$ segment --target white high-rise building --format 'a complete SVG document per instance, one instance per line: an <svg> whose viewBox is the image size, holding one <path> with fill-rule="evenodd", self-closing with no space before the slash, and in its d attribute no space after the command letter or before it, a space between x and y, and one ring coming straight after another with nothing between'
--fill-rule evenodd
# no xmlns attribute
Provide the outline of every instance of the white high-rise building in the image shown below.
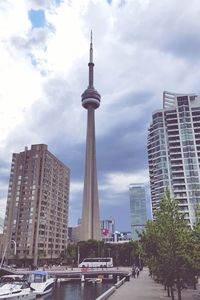
<svg viewBox="0 0 200 300"><path fill-rule="evenodd" d="M148 154L152 207L153 213L159 205L160 199L167 186L179 203L180 212L184 213L187 220L190 225L196 220L196 211L197 203L200 203L200 96L192 94L179 94L163 92L163 109L155 111L152 116L152 122L149 129L148 136Z"/></svg>

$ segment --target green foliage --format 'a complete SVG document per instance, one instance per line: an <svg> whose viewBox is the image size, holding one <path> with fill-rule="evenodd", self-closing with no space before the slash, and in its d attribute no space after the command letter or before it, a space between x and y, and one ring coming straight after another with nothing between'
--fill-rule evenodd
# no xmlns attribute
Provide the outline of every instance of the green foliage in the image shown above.
<svg viewBox="0 0 200 300"><path fill-rule="evenodd" d="M98 257L102 256L103 248L103 242L101 241L93 240L90 240L86 241L82 241L78 243L80 255L80 261L87 257Z"/></svg>
<svg viewBox="0 0 200 300"><path fill-rule="evenodd" d="M72 264L75 260L76 262L77 253L77 249L76 245L72 244L68 244L67 248L61 253L61 257L60 257L63 262L68 264Z"/></svg>
<svg viewBox="0 0 200 300"><path fill-rule="evenodd" d="M196 222L200 222L200 202L196 201L196 203L194 205L195 210L195 214Z"/></svg>
<svg viewBox="0 0 200 300"><path fill-rule="evenodd" d="M40 258L44 258L48 255L46 255L46 251L42 250L39 250L38 253L38 257Z"/></svg>
<svg viewBox="0 0 200 300"><path fill-rule="evenodd" d="M192 231L191 230L190 241L190 247L188 250L190 254L191 252L190 258L190 262L192 266L192 270L193 269L195 274L199 276L200 274L200 221L196 223L195 224Z"/></svg>
<svg viewBox="0 0 200 300"><path fill-rule="evenodd" d="M199 259L198 255L200 248L200 227L197 223L193 230L188 226L184 218L184 214L180 214L178 203L175 199L171 197L169 190L167 189L160 202L160 206L155 215L155 220L147 222L145 229L140 236L143 254L146 263L149 267L151 273L158 279L168 286L171 287L176 284L178 293L178 299L181 300L181 287L182 283L187 282L189 277L193 278L199 271ZM173 292L172 294L172 300L173 298Z"/></svg>
<svg viewBox="0 0 200 300"><path fill-rule="evenodd" d="M77 265L78 261L78 252L79 254L79 261L81 262L84 258L91 257L113 257L113 261L115 266L119 266L120 265L125 266L129 266L138 261L139 249L138 242L133 242L133 241L121 244L117 244L105 243L103 241L90 240L86 241L80 241L77 245L73 244L68 245L64 255L66 263L71 263L72 259Z"/></svg>

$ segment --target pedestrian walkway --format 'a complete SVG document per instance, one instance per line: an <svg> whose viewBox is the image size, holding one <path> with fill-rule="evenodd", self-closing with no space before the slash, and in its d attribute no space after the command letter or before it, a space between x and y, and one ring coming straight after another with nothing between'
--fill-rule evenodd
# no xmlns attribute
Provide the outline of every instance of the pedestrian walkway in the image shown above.
<svg viewBox="0 0 200 300"><path fill-rule="evenodd" d="M167 293L164 289L162 285L154 282L150 276L147 268L144 268L142 272L140 272L140 274L138 278L131 278L130 281L124 283L124 285L117 289L109 298L109 300L149 300L172 299L168 297L167 298ZM199 299L194 297L199 291L196 291L188 289L182 291L182 300L190 300ZM177 299L177 297L174 298Z"/></svg>

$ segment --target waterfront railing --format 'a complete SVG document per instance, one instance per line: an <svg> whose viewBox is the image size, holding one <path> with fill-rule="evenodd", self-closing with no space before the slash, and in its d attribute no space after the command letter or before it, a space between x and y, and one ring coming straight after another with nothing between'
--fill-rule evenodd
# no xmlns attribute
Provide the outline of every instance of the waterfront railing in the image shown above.
<svg viewBox="0 0 200 300"><path fill-rule="evenodd" d="M124 284L124 282L128 279L125 277L120 280L113 286L97 298L94 300L104 300L109 298L107 297L110 297L116 290L117 289L122 285Z"/></svg>

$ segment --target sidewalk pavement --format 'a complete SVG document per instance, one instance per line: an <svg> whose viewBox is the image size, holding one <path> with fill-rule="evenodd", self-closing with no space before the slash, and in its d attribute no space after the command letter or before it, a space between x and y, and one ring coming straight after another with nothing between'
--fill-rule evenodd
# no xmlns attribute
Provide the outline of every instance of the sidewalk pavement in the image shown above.
<svg viewBox="0 0 200 300"><path fill-rule="evenodd" d="M123 300L121 299L130 300L150 300L171 299L171 297L167 297L167 293L162 285L154 282L150 276L147 268L144 268L140 273L139 277L137 278L131 278L130 281L126 282L113 293L109 298L109 300ZM182 290L182 300L189 300L200 299L200 295L198 299L194 296L200 293L200 290L194 290L188 289L186 290ZM177 299L177 295L175 293L175 299Z"/></svg>

